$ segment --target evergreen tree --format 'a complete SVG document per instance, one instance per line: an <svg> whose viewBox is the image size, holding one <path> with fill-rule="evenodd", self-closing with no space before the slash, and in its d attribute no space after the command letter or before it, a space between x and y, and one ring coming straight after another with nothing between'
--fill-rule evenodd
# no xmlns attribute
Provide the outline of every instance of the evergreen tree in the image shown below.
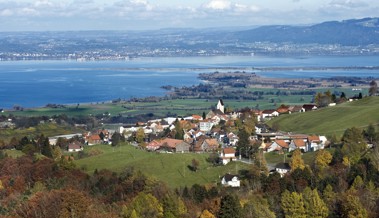
<svg viewBox="0 0 379 218"><path fill-rule="evenodd" d="M346 100L346 95L343 91L340 96L340 99L345 100Z"/></svg>
<svg viewBox="0 0 379 218"><path fill-rule="evenodd" d="M364 138L361 130L355 127L351 127L353 128L346 129L343 135L342 139L343 143L342 150L344 156L348 157L349 160L352 164L357 163L363 153L366 149L366 146Z"/></svg>
<svg viewBox="0 0 379 218"><path fill-rule="evenodd" d="M234 196L227 194L221 200L220 211L219 209L218 216L220 218L240 218L240 214L241 208L239 201L239 199L235 196Z"/></svg>
<svg viewBox="0 0 379 218"><path fill-rule="evenodd" d="M287 190L285 190L282 195L281 200L281 206L284 212L286 218L305 218L306 216L303 199L301 192L299 195L296 191L291 193Z"/></svg>
<svg viewBox="0 0 379 218"><path fill-rule="evenodd" d="M359 198L356 196L349 194L347 194L347 196L343 198L342 206L341 207L342 217L353 218L366 218L368 217L366 209L363 206L360 202Z"/></svg>
<svg viewBox="0 0 379 218"><path fill-rule="evenodd" d="M238 139L237 146L237 151L241 153L239 154L245 157L249 157L249 154L248 154L250 147L249 135L245 129L243 128L239 131L238 135L239 141Z"/></svg>
<svg viewBox="0 0 379 218"><path fill-rule="evenodd" d="M184 138L184 131L182 126L179 120L177 118L174 124L175 126L175 139L178 139L183 140Z"/></svg>
<svg viewBox="0 0 379 218"><path fill-rule="evenodd" d="M377 81L372 80L369 85L370 85L369 92L369 96L374 96L378 91L378 86L376 82Z"/></svg>

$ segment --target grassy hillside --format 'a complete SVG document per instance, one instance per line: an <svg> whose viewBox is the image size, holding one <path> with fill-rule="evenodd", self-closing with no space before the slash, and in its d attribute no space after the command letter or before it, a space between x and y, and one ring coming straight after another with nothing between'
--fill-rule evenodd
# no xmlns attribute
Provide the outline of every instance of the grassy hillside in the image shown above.
<svg viewBox="0 0 379 218"><path fill-rule="evenodd" d="M89 157L75 161L77 165L83 168L89 173L93 173L95 169L108 169L119 173L127 167L133 167L147 175L163 181L173 188L186 185L191 186L196 183L201 184L206 184L220 182L220 177L229 172L231 173L235 173L242 169L246 169L250 166L239 162L233 162L225 166L220 166L214 167L205 160L209 157L209 154L196 154L192 153L180 154L163 154L152 152L148 152L137 149L129 145L124 145L114 148L107 145L99 145L91 147L86 147L85 152L89 152L92 150L97 150L97 153L102 152L101 154L95 156ZM193 159L199 160L199 170L196 172L191 171L188 167Z"/></svg>
<svg viewBox="0 0 379 218"><path fill-rule="evenodd" d="M35 127L26 128L22 129L0 129L0 139L6 141L10 141L11 137L21 138L25 136L28 136L32 138L39 135L43 134L48 137L58 135L77 133L82 131L82 130L74 128L75 127L66 126L50 123L46 123L44 124L40 124Z"/></svg>
<svg viewBox="0 0 379 218"><path fill-rule="evenodd" d="M284 131L300 133L330 135L336 134L337 137L342 135L347 128L354 127L366 128L370 124L379 125L379 97L368 97L361 100L352 102L347 102L333 107L323 108L316 111L295 114L283 115L268 122L269 125L277 124L280 130Z"/></svg>

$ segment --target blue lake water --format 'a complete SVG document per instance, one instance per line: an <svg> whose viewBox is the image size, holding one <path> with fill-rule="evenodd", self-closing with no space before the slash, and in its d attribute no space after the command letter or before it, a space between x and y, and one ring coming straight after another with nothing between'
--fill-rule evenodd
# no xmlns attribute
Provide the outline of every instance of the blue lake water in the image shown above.
<svg viewBox="0 0 379 218"><path fill-rule="evenodd" d="M142 58L125 61L94 61L90 62L64 61L6 61L0 62L0 108L11 108L15 105L26 107L36 107L43 106L49 103L64 104L73 104L87 102L101 102L119 98L126 99L133 97L162 96L167 92L159 87L164 85L183 86L189 86L200 83L197 74L205 72L245 70L250 73L252 67L344 67L379 66L379 56L329 57L283 58L275 57L221 56L219 57L189 57L167 58ZM313 71L285 71L259 72L259 76L282 78L349 76L372 77L379 78L379 70L315 70Z"/></svg>

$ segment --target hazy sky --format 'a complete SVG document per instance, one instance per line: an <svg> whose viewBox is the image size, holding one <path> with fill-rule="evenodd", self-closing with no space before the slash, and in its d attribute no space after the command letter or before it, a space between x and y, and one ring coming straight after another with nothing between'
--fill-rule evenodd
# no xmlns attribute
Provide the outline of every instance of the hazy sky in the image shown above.
<svg viewBox="0 0 379 218"><path fill-rule="evenodd" d="M233 26L251 26L273 24L310 24L330 20L339 20L368 17L379 17L379 0L373 0L11 0L0 0L0 31L45 30L130 30L191 27L198 28Z"/></svg>

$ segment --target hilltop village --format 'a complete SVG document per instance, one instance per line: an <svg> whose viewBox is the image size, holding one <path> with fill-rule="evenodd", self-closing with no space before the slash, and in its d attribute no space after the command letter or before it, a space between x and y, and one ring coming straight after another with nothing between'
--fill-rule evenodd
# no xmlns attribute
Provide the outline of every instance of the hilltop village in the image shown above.
<svg viewBox="0 0 379 218"><path fill-rule="evenodd" d="M287 153L298 149L304 152L316 151L320 149L324 149L329 143L325 136L283 132L269 127L264 122L282 114L305 113L311 111L317 110L316 104L308 104L293 106L282 106L276 109L266 110L261 110L225 111L225 105L221 98L217 103L214 109L202 115L195 114L191 116L183 117L168 117L160 119L150 120L146 122L138 122L133 126L119 126L118 131L102 129L85 133L50 137L49 141L51 145L57 145L57 142L62 148L62 138L72 142L65 145L68 152L77 152L82 151L85 146L90 146L98 144L109 144L115 146L122 141L128 141L137 148L145 150L148 152L171 153L214 153L219 157L214 160L216 164L227 164L231 161L244 160L248 160L259 150L264 153L269 152L275 152L281 154ZM80 140L74 141L70 140L74 138L79 138ZM272 170L276 170L275 166L271 166Z"/></svg>

